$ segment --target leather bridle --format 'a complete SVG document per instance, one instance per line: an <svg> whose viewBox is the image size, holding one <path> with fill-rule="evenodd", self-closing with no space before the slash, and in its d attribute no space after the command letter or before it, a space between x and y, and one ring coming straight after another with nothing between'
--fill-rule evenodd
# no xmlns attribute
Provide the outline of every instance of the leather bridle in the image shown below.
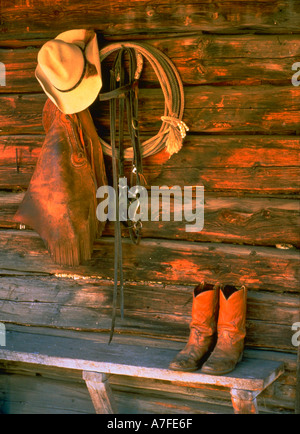
<svg viewBox="0 0 300 434"><path fill-rule="evenodd" d="M110 91L99 95L99 101L109 101L110 125L110 144L106 143L100 136L100 140L104 154L111 156L112 160L113 184L116 194L116 210L114 252L114 284L112 314L112 322L109 340L111 342L115 328L118 288L118 280L120 289L120 297L121 317L124 318L124 288L121 228L119 212L119 179L125 177L124 168L124 161L132 161L131 186L135 177L135 185L145 185L146 181L143 174L142 158L161 151L165 146L170 155L181 150L182 140L185 136L188 129L182 119L184 107L184 94L181 79L175 67L168 57L154 47L139 43L126 42L110 44L99 52L101 62L113 52L117 52L110 74ZM165 109L162 118L162 125L158 133L152 138L141 143L139 131L138 112L138 94L139 90L138 83L143 67L143 56L149 61L155 72L161 85L165 99ZM140 221L134 222L128 220L125 224L129 231L130 237L133 243L138 244L140 240L142 225ZM125 111L127 115L127 122L131 145L130 149L124 147L124 125ZM125 56L129 61L128 73L125 68ZM117 130L117 100L118 104L118 133Z"/></svg>

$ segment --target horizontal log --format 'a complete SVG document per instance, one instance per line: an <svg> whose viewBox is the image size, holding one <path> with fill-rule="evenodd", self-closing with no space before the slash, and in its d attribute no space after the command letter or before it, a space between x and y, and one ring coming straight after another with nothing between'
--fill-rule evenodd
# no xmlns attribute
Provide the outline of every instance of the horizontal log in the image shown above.
<svg viewBox="0 0 300 434"><path fill-rule="evenodd" d="M0 35L3 40L14 38L54 37L60 32L70 29L88 27L110 35L132 33L159 32L206 31L222 33L236 33L253 31L265 33L299 33L300 10L298 2L292 3L288 0L260 1L231 1L219 3L217 10L215 4L202 1L194 3L187 1L167 1L163 3L155 1L150 4L146 0L138 1L121 0L104 4L95 1L77 0L70 3L57 1L51 2L44 0L37 4L31 1L23 2L10 1L2 5L2 13L0 29Z"/></svg>
<svg viewBox="0 0 300 434"><path fill-rule="evenodd" d="M18 136L0 136L0 151L1 155L0 160L0 188L27 188L36 165L45 136L43 135L22 135Z"/></svg>
<svg viewBox="0 0 300 434"><path fill-rule="evenodd" d="M223 133L230 134L234 133L245 134L249 133L276 134L296 134L299 130L300 114L300 88L294 87L278 87L275 92L273 86L237 87L192 86L185 89L186 104L184 119L192 132L203 133ZM38 134L43 133L41 118L42 111L46 98L45 94L28 94L24 95L0 95L0 135L15 134ZM142 89L140 93L139 114L141 132L156 133L162 124L160 119L163 114L164 101L161 89ZM104 103L95 103L91 108L96 126L102 131L109 130L108 104Z"/></svg>
<svg viewBox="0 0 300 434"><path fill-rule="evenodd" d="M113 282L94 279L74 280L61 277L6 277L1 279L0 297L1 301L1 320L6 323L45 327L55 327L61 329L72 329L88 331L108 331L110 327L113 286ZM118 320L118 331L130 333L134 331L151 337L160 336L170 337L175 340L187 338L192 306L192 287L186 286L174 286L150 283L127 282L125 289L125 315L124 320ZM293 350L291 342L292 333L291 324L296 321L300 306L298 295L271 294L263 291L248 291L247 303L247 341L251 347L261 347ZM171 297L172 303L168 302Z"/></svg>
<svg viewBox="0 0 300 434"><path fill-rule="evenodd" d="M197 164L198 167L209 167L213 168L224 167L234 167L238 168L245 167L293 167L300 166L300 157L299 153L300 141L299 137L287 136L266 136L262 135L250 136L209 136L193 135L189 133L183 142L183 146L179 153L175 154L170 159L167 153L161 152L153 155L144 159L145 166L151 166L162 165L166 168L181 168L183 163L186 168L193 168ZM27 166L35 166L41 148L45 138L45 134L39 135L14 135L0 136L0 162L2 167L9 166L14 167L18 166L21 169ZM141 137L141 142L152 137L150 135Z"/></svg>
<svg viewBox="0 0 300 434"><path fill-rule="evenodd" d="M215 194L207 193L204 198L204 226L201 232L187 232L187 227L189 223L184 220L180 221L163 222L160 209L160 222L143 222L142 235L147 238L159 238L203 242L219 242L268 246L275 246L286 248L293 246L300 247L300 239L299 204L297 200L293 201L274 199L270 199L226 197L219 197ZM105 235L114 235L113 223L106 226ZM171 220L173 219L174 205L171 199ZM124 230L124 236L128 237L128 231ZM175 205L176 210L182 208Z"/></svg>
<svg viewBox="0 0 300 434"><path fill-rule="evenodd" d="M232 190L253 192L260 193L272 193L276 194L280 193L295 194L299 192L300 180L300 171L298 167L286 169L273 167L269 168L253 167L252 169L238 168L230 168L223 170L218 168L214 169L204 169L196 168L187 170L183 167L174 174L174 170L164 169L161 174L155 180L155 185L174 185L177 178L179 186L188 185L204 185L206 191L220 191Z"/></svg>
<svg viewBox="0 0 300 434"><path fill-rule="evenodd" d="M204 226L201 232L186 232L186 222L162 221L161 211L158 222L143 222L143 237L150 238L158 238L184 240L188 241L219 242L268 246L283 245L292 245L300 248L300 239L299 204L298 200L279 199L273 198L231 197L210 193L205 193L204 218ZM15 229L19 228L19 223L14 222L13 218L25 193L0 192L0 227ZM114 230L113 222L106 225L104 235L114 235ZM171 220L173 220L174 202L171 197ZM125 229L122 236L129 237Z"/></svg>
<svg viewBox="0 0 300 434"><path fill-rule="evenodd" d="M280 250L275 248L238 246L228 244L208 243L193 243L181 241L170 241L143 239L139 246L133 245L129 240L123 239L124 261L124 279L129 280L156 281L172 283L194 284L204 279L213 282L230 283L236 285L244 284L250 289L260 288L277 291L287 291L299 293L299 253L295 250ZM39 236L29 231L0 231L0 269L4 273L14 271L20 271L57 274L66 273L70 275L102 276L111 278L114 274L114 239L104 237L95 243L92 259L85 264L75 268L62 267L53 263L48 254Z"/></svg>
<svg viewBox="0 0 300 434"><path fill-rule="evenodd" d="M235 136L213 137L188 135L180 152L169 159L166 153L162 152L145 159L143 165L148 185L199 185L203 185L206 191L227 191L231 193L235 191L254 192L260 194L292 194L299 193L300 183L299 165L300 167L299 138L284 136ZM30 136L21 135L19 136L0 136L0 188L5 189L27 188L34 169L44 139L42 135ZM111 159L106 159L107 172L110 177L111 171Z"/></svg>
<svg viewBox="0 0 300 434"><path fill-rule="evenodd" d="M261 194L284 194L289 195L299 194L300 170L298 167L292 167L287 169L274 167L270 168L252 167L254 168L219 168L215 169L209 168L205 169L199 168L194 168L187 171L185 168L177 169L175 174L173 169L163 169L157 168L151 171L151 167L145 167L144 173L149 182L154 186L169 185L167 186L178 185L181 187L195 185L203 185L206 191L211 192L216 191L245 192ZM25 167L18 170L14 167L0 168L1 189L27 189L33 172L33 167Z"/></svg>
<svg viewBox="0 0 300 434"><path fill-rule="evenodd" d="M19 49L15 50L11 49L0 49L0 60L5 66L6 73L5 77L6 81L4 86L0 88L0 93L19 93L40 92L41 88L35 77L35 69L37 65L37 57L38 49L34 48L27 49Z"/></svg>
<svg viewBox="0 0 300 434"><path fill-rule="evenodd" d="M226 85L249 85L272 84L278 85L283 84L291 85L291 78L292 74L291 65L296 62L300 54L300 39L292 35L281 37L269 35L215 35L180 36L176 37L147 40L147 43L166 53L176 66L185 85L211 84ZM0 49L0 61L6 66L6 87L0 87L0 93L21 93L40 92L41 88L35 77L35 69L37 65L37 55L41 44L46 41L40 40L38 48L30 45L35 42L28 41L28 48ZM149 63L145 61L140 81L157 85L158 80ZM102 71L110 66L110 58L102 63ZM107 44L111 42L108 38L103 42Z"/></svg>
<svg viewBox="0 0 300 434"><path fill-rule="evenodd" d="M45 378L34 370L28 375L24 375L24 371L11 376L1 375L0 383L1 391L1 407L3 414L49 414L53 415L64 414L93 414L95 411L86 386L77 382L73 383L68 379L66 373L62 374L62 377L58 379L51 376L51 368L49 373ZM126 401L124 398L124 404L121 403L121 409L126 408ZM118 399L118 406L120 401Z"/></svg>
<svg viewBox="0 0 300 434"><path fill-rule="evenodd" d="M42 94L22 95L0 96L0 135L11 134L39 134L44 133L42 125L42 113L43 107L46 101L46 95Z"/></svg>
<svg viewBox="0 0 300 434"><path fill-rule="evenodd" d="M300 87L278 87L274 93L274 86L261 86L239 86L235 87L227 86L191 86L185 88L185 103L184 120L190 129L190 133L245 134L298 134L300 118L299 111L300 106L299 99ZM140 131L153 131L157 132L161 125L160 119L164 108L164 101L161 89L140 89L139 110ZM109 116L108 103L95 103L91 108L96 126L104 134L109 132Z"/></svg>

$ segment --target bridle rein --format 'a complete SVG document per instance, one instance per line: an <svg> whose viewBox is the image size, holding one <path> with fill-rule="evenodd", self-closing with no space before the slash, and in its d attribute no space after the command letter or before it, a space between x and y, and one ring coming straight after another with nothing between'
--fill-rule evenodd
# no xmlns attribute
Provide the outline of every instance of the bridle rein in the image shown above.
<svg viewBox="0 0 300 434"><path fill-rule="evenodd" d="M118 285L119 280L121 317L124 318L124 289L121 227L119 212L119 179L125 177L124 162L130 160L132 164L131 177L131 185L135 176L135 185L146 185L143 169L142 159L159 152L165 148L170 156L180 150L182 146L182 141L189 129L182 120L184 108L184 94L182 82L177 69L166 55L154 47L143 43L124 42L110 44L100 51L100 61L103 62L110 54L117 52L110 74L110 91L99 95L99 101L109 101L110 125L110 145L102 137L99 137L104 154L112 157L113 186L116 193L116 209L114 253L114 283L112 317L112 322L109 343L112 339L115 326L117 303ZM161 118L162 124L157 134L153 137L143 142L140 139L138 115L138 106L139 80L143 68L144 58L150 63L159 81L165 100L164 114ZM126 221L124 225L128 228L130 237L133 243L138 244L141 237L141 222ZM125 112L126 110L128 130L131 144L129 148L124 146L124 126ZM125 58L128 58L128 72L125 67Z"/></svg>

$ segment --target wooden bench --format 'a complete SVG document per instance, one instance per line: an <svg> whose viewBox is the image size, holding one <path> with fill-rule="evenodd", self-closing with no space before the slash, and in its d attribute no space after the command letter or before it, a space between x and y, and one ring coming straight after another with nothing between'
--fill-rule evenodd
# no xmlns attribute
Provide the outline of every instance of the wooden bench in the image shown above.
<svg viewBox="0 0 300 434"><path fill-rule="evenodd" d="M214 376L202 374L198 372L190 373L173 371L168 369L168 365L177 352L171 349L144 346L138 339L132 337L132 344L122 344L113 342L109 345L95 340L51 335L44 335L19 331L6 331L6 347L0 347L0 362L17 362L37 366L44 366L71 369L82 371L82 375L90 394L96 413L101 414L107 414L118 413L108 378L111 374L167 381L186 385L190 384L202 386L221 386L229 389L235 414L258 413L256 397L284 372L283 363L276 361L261 360L245 358L232 373L224 376Z"/></svg>

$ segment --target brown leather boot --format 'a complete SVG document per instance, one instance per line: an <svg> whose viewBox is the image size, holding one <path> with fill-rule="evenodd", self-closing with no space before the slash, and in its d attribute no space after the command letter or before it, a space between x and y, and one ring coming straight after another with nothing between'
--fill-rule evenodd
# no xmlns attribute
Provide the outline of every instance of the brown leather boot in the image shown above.
<svg viewBox="0 0 300 434"><path fill-rule="evenodd" d="M100 234L103 228L99 224L96 215L97 200L96 191L100 183L106 182L106 175L101 161L102 153L100 142L96 143L96 133L91 119L87 110L78 115L66 115L59 111L51 101L47 100L43 112L43 124L46 132L46 136L35 170L24 198L15 216L15 221L28 225L38 233L44 241L54 261L59 264L75 266L86 260L90 259L95 237ZM94 173L98 169L98 174Z"/></svg>
<svg viewBox="0 0 300 434"><path fill-rule="evenodd" d="M219 314L217 327L218 333L218 337L216 347L208 359L202 367L201 372L212 375L222 375L231 372L242 358L244 346L244 340L246 333L245 322L246 324L246 304L247 292L244 286L239 289L228 285L220 290L219 305Z"/></svg>
<svg viewBox="0 0 300 434"><path fill-rule="evenodd" d="M183 350L179 352L169 366L169 369L183 371L194 371L200 368L204 358L212 350L215 340L216 327L217 321L216 317L218 306L219 285L214 286L203 282L194 289L192 312L192 320L190 324L190 334L188 342Z"/></svg>

